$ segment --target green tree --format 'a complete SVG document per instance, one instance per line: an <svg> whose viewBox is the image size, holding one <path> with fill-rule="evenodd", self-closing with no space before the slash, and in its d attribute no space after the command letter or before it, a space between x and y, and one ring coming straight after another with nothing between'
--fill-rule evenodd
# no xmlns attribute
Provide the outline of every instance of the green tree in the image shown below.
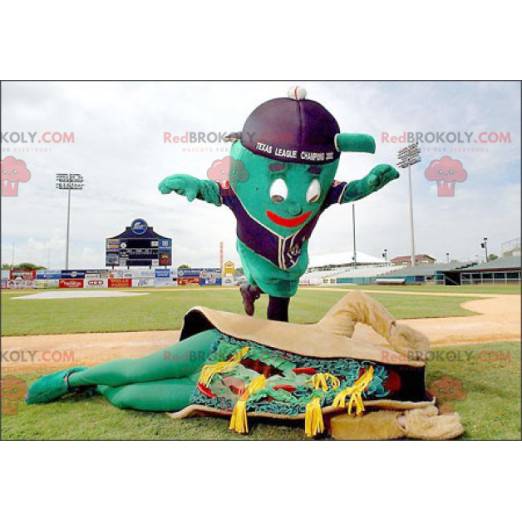
<svg viewBox="0 0 522 522"><path fill-rule="evenodd" d="M182 264L178 266L178 269L190 269L191 267L187 264Z"/></svg>
<svg viewBox="0 0 522 522"><path fill-rule="evenodd" d="M5 270L13 269L22 270L35 270L46 269L46 267L45 266L37 265L28 262L24 262L13 266L9 264L6 263L2 264L2 269Z"/></svg>
<svg viewBox="0 0 522 522"><path fill-rule="evenodd" d="M489 254L488 257L488 261L493 261L499 258L498 257L496 254Z"/></svg>

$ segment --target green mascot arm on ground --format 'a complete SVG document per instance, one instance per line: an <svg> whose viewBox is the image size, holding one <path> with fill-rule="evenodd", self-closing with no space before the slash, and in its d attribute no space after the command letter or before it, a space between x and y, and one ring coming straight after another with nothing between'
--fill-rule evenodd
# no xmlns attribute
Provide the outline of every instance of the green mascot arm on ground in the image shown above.
<svg viewBox="0 0 522 522"><path fill-rule="evenodd" d="M385 164L381 164L374 167L367 176L359 180L353 181L348 184L340 203L346 203L359 200L379 190L391 181L399 178L399 174L397 170L390 165Z"/></svg>
<svg viewBox="0 0 522 522"><path fill-rule="evenodd" d="M168 194L173 192L186 197L190 203L196 198L221 207L222 202L219 193L219 187L216 182L209 180L201 180L192 176L183 174L178 174L167 177L161 181L158 188L162 194Z"/></svg>

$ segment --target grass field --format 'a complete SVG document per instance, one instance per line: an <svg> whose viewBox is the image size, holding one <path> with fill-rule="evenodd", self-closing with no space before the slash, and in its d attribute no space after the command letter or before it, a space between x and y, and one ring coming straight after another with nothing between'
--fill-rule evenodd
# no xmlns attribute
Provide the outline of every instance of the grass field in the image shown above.
<svg viewBox="0 0 522 522"><path fill-rule="evenodd" d="M10 415L3 414L1 435L4 440L36 439L81 440L85 439L104 440L110 439L151 440L184 440L188 439L225 440L235 439L248 440L301 440L305 438L301 423L290 425L251 421L251 433L247 436L238 435L228 431L227 419L202 417L182 420L171 420L167 415L118 410L100 397L88 398L77 396L46 405L27 406L19 399ZM520 343L491 343L480 345L449 347L434 352L434 359L428 363L428 388L439 393L442 410L454 410L460 413L466 430L462 438L478 440L520 439L521 433L520 418L521 398L520 379ZM35 380L37 374L18 376L28 382Z"/></svg>
<svg viewBox="0 0 522 522"><path fill-rule="evenodd" d="M137 297L43 300L16 300L11 298L29 293L17 292L1 292L1 336L101 332L164 330L179 329L184 315L189 308L200 305L243 314L241 300L237 289L146 289L147 295ZM468 296L446 296L443 291L440 296L421 295L405 297L377 288L383 292L370 295L381 302L397 319L433 317L465 316L474 314L460 307L461 302L470 301ZM320 319L329 308L342 297L343 293L338 291L303 289L293 298L290 309L290 321L301 323L311 323ZM266 295L257 302L257 314L263 318L266 313Z"/></svg>
<svg viewBox="0 0 522 522"><path fill-rule="evenodd" d="M467 294L504 294L515 295L521 293L521 284L494 284L472 285L453 286L437 285L430 285L340 285L336 288L343 288L352 289L356 288L362 290L377 290L380 292L393 291L416 292L431 292L444 294L448 293Z"/></svg>

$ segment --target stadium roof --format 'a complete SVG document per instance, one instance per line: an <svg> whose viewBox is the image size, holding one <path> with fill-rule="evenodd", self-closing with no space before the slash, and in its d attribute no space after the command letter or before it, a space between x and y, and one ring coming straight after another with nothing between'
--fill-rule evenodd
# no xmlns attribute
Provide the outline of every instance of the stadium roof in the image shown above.
<svg viewBox="0 0 522 522"><path fill-rule="evenodd" d="M398 263L409 262L407 263L411 262L411 257L410 255L406 255L404 256L398 256L391 259L391 263L397 264ZM415 261L417 262L421 262L424 260L429 259L433 261L437 260L433 257L427 254L417 254L419 255L415 255Z"/></svg>
<svg viewBox="0 0 522 522"><path fill-rule="evenodd" d="M341 265L348 265L353 263L353 251L345 251L341 252L324 254L310 254L309 267L338 266ZM383 259L381 258L375 257L360 251L356 251L356 258L357 264L383 264Z"/></svg>
<svg viewBox="0 0 522 522"><path fill-rule="evenodd" d="M137 234L132 230L130 226L126 226L125 230L119 234L115 236L106 239L127 239L131 238L140 239L171 239L161 235L154 231L153 227L149 227L141 234Z"/></svg>
<svg viewBox="0 0 522 522"><path fill-rule="evenodd" d="M439 272L453 271L470 265L473 263L469 262L453 261L449 263L420 264L413 266L405 266L400 269L389 273L394 277L405 276L432 276Z"/></svg>
<svg viewBox="0 0 522 522"><path fill-rule="evenodd" d="M478 271L501 270L506 270L510 269L519 270L521 269L521 256L505 256L486 263L482 263L475 265L471 267L462 267L459 271Z"/></svg>

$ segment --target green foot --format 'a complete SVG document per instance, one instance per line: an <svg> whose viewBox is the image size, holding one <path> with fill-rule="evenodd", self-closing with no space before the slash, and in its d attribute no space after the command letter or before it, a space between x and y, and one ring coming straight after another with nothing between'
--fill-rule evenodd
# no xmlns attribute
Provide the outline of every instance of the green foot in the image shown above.
<svg viewBox="0 0 522 522"><path fill-rule="evenodd" d="M41 377L30 386L25 399L27 404L34 404L47 403L57 399L73 390L68 387L67 378L72 373L85 369L85 367L76 367L69 369L60 371Z"/></svg>

